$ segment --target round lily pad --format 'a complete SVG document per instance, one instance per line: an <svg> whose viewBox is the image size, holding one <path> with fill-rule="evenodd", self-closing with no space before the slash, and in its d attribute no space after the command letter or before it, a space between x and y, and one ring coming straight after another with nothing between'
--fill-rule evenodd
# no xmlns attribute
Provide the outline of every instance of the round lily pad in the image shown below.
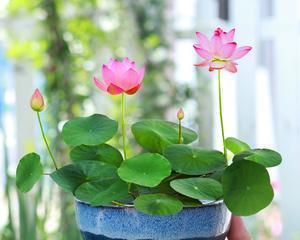
<svg viewBox="0 0 300 240"><path fill-rule="evenodd" d="M208 150L190 146L178 144L174 144L176 145L171 145L166 148L164 152L164 156L168 159L172 166L172 167L176 172L191 175L198 175L211 173L222 169L226 167L227 162L224 156L221 152L214 150Z"/></svg>
<svg viewBox="0 0 300 240"><path fill-rule="evenodd" d="M162 180L170 175L171 171L171 166L168 160L163 156L159 154L155 153L144 153L131 158L124 161L121 165L118 170L118 174L120 178L129 183L134 183L142 186L153 187L157 186Z"/></svg>
<svg viewBox="0 0 300 240"><path fill-rule="evenodd" d="M40 178L43 174L43 168L40 161L40 157L38 154L34 153L30 153L21 158L16 171L16 184L18 189L22 192L28 192Z"/></svg>
<svg viewBox="0 0 300 240"><path fill-rule="evenodd" d="M148 194L144 195L141 195L135 199L134 204L135 208L139 211L147 214L154 215L168 215L175 214L181 211L183 207L183 204L177 199L171 196L164 194Z"/></svg>
<svg viewBox="0 0 300 240"><path fill-rule="evenodd" d="M78 199L91 204L93 206L98 206L112 203L112 201L116 201L121 200L125 198L128 198L128 184L123 181L117 178L110 180L101 180L83 183L76 189L75 194L75 195Z"/></svg>
<svg viewBox="0 0 300 240"><path fill-rule="evenodd" d="M132 132L135 137L136 141L144 148L151 152L155 152L162 153L165 147L169 145L178 143L178 124L170 122L159 120L144 120L133 124L132 128ZM182 127L182 133L183 143L186 144L193 142L197 139L197 134L193 130Z"/></svg>
<svg viewBox="0 0 300 240"><path fill-rule="evenodd" d="M98 145L104 143L112 138L116 134L118 127L118 123L103 115L99 114L95 114L88 117L81 117L70 120L63 126L62 135L63 140L69 145L73 146L77 146L82 144L87 145Z"/></svg>
<svg viewBox="0 0 300 240"><path fill-rule="evenodd" d="M236 161L231 165L223 172L222 181L224 197L225 202L230 211L236 215L246 216L254 214L261 210L270 204L273 198L273 190L270 181L269 175L267 170L260 164L250 161Z"/></svg>
<svg viewBox="0 0 300 240"><path fill-rule="evenodd" d="M195 199L202 200L216 200L221 198L223 194L222 187L222 185L217 181L213 179L205 178L187 178L185 179L181 179L173 180L170 184L173 189L178 192L184 195Z"/></svg>
<svg viewBox="0 0 300 240"><path fill-rule="evenodd" d="M74 164L71 164L63 167L51 173L50 177L61 187L66 191L74 193L77 188L82 184L86 182L98 180L111 180L117 178L117 168L109 164L103 162L95 161L85 161Z"/></svg>
<svg viewBox="0 0 300 240"><path fill-rule="evenodd" d="M107 144L100 144L102 145L91 146L83 145L77 146L72 149L70 153L70 156L73 162L90 161L100 161L111 164L117 167L119 167L123 159L123 158L120 152L115 148Z"/></svg>
<svg viewBox="0 0 300 240"><path fill-rule="evenodd" d="M230 150L233 154L237 154L243 151L250 150L250 146L246 143L238 139L232 137L228 137L227 139L226 137L225 144L226 148Z"/></svg>
<svg viewBox="0 0 300 240"><path fill-rule="evenodd" d="M202 204L199 200L193 199L191 198L178 193L172 187L171 189L170 182L168 181L164 181L157 186L153 188L137 186L137 189L138 195L151 194L155 194L162 193L175 197L182 202L185 207L192 207L201 206Z"/></svg>
<svg viewBox="0 0 300 240"><path fill-rule="evenodd" d="M282 158L280 154L277 152L273 150L269 149L249 149L251 150L241 152L238 154L233 158L233 161L242 160L247 160L255 162L260 164L264 166L265 167L273 167L278 165L282 162Z"/></svg>

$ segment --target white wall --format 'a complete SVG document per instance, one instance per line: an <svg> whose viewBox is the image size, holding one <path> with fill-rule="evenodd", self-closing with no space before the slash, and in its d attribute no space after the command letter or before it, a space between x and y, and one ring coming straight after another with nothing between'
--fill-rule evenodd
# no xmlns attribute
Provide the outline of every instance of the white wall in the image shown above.
<svg viewBox="0 0 300 240"><path fill-rule="evenodd" d="M284 1L276 0L275 9L276 19L274 19L273 31L275 40L275 58L276 96L276 113L275 117L276 123L276 139L278 147L283 156L283 163L280 169L281 191L281 199L280 203L284 226L284 233L282 239L300 239L300 225L299 221L300 211L299 203L300 195L299 187L300 165L300 80L299 69L300 61L299 57L300 49L299 26L299 1L295 0L288 0Z"/></svg>

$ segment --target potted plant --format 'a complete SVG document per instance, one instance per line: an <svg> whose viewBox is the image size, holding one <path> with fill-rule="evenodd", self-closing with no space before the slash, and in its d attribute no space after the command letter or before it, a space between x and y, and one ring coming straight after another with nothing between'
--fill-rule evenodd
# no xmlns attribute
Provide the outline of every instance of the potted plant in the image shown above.
<svg viewBox="0 0 300 240"><path fill-rule="evenodd" d="M142 150L134 156L128 156L126 150L125 95L131 95L137 92L141 86L145 68L138 69L127 57L122 61L112 60L102 67L103 82L94 77L95 86L113 95L121 94L121 128L123 144L123 155L118 149L106 143L118 132L118 123L106 116L99 114L69 120L63 127L61 135L65 143L71 148L70 157L72 164L60 167L51 151L41 122L40 113L44 108L44 100L38 89L31 98L31 108L36 111L44 142L56 169L49 176L64 190L73 194L75 198L78 225L84 239L206 239L225 239L230 223L231 213L242 216L254 214L269 205L273 198L273 191L267 169L281 163L281 154L269 149L253 149L246 143L233 137L225 138L222 110L221 83L221 73L223 69L233 73L237 71L235 60L241 58L250 51L251 47L237 47L233 40L235 29L225 32L218 27L210 40L200 32L195 33L200 42L194 45L195 50L205 60L195 66L209 66L209 71L218 71L218 83L220 118L224 151L201 148L192 143L197 139L197 132L182 126L183 110L178 110L176 123L161 120L149 119L138 121L131 126L131 132ZM44 173L38 153L29 153L20 160L16 174L16 185L21 192L28 192Z"/></svg>

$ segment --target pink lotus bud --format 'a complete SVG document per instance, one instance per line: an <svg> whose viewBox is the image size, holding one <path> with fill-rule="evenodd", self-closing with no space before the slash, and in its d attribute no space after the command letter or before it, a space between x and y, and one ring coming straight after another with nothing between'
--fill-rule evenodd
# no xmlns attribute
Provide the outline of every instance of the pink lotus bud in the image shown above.
<svg viewBox="0 0 300 240"><path fill-rule="evenodd" d="M184 117L184 112L182 108L180 108L177 113L177 118L178 120L182 120Z"/></svg>
<svg viewBox="0 0 300 240"><path fill-rule="evenodd" d="M144 75L145 68L143 67L139 70L136 68L135 63L127 58L122 61L111 59L107 65L103 65L102 70L102 76L104 83L95 77L94 78L94 82L96 86L100 89L109 93L113 95L117 95L123 93L131 95L137 92L141 86Z"/></svg>
<svg viewBox="0 0 300 240"><path fill-rule="evenodd" d="M44 100L44 99L42 95L39 90L40 89L36 89L34 92L34 93L31 98L30 104L32 109L37 112L43 111L44 107L45 107Z"/></svg>

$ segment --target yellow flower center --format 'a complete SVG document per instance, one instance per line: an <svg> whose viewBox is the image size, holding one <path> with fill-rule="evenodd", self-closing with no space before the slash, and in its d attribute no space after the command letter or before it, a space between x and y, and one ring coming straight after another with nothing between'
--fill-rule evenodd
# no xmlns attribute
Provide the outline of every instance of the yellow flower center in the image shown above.
<svg viewBox="0 0 300 240"><path fill-rule="evenodd" d="M212 61L213 62L225 62L226 64L227 60L218 58L219 57L214 57Z"/></svg>

